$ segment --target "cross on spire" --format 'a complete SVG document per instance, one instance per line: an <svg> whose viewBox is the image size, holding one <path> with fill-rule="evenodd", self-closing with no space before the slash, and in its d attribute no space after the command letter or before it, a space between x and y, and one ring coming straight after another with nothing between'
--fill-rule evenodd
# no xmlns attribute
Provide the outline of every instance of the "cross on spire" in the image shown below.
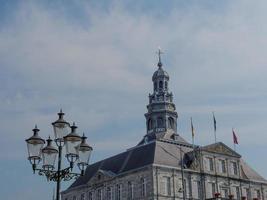
<svg viewBox="0 0 267 200"><path fill-rule="evenodd" d="M160 67L162 67L161 58L161 54L163 54L163 53L160 48L159 46L158 51L158 53L157 51L159 61L158 62L158 67L162 68Z"/></svg>

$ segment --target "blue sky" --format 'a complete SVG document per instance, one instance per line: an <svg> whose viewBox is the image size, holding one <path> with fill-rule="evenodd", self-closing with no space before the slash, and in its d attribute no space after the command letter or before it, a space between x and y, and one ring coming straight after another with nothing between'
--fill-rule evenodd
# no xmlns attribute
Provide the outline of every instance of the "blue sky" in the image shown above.
<svg viewBox="0 0 267 200"><path fill-rule="evenodd" d="M36 123L41 130L40 135L44 138L52 134L51 122L57 118L56 114L62 107L69 121L75 121L80 131L86 133L89 142L94 148L92 162L108 157L124 150L138 143L145 133L145 120L144 115L148 101L148 95L152 90L151 76L156 69L157 58L155 53L159 45L164 52L162 61L170 76L170 85L179 116L178 123L179 134L190 141L190 117L193 117L196 133L195 142L201 145L213 143L211 111L216 113L219 140L232 147L231 128L235 128L240 144L236 149L250 165L265 177L267 161L259 158L266 153L267 128L266 123L267 103L267 87L266 83L267 61L266 56L267 48L266 1L216 1L212 0L156 1L70 1L15 1L1 0L0 9L0 115L1 133L0 169L2 173L0 192L3 199L10 200L19 198L23 200L36 199L45 200L51 197L54 185L47 183L45 179L33 174L26 158L27 154L24 140L32 134L31 130Z"/></svg>

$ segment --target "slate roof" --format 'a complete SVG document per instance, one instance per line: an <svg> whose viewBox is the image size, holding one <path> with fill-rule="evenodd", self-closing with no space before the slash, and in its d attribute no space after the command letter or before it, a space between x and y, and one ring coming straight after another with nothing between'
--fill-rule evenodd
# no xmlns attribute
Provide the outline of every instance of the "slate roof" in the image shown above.
<svg viewBox="0 0 267 200"><path fill-rule="evenodd" d="M109 173L110 175L115 176L128 171L136 169L153 164L166 166L173 167L181 167L179 162L181 153L185 155L184 160L191 159L190 154L191 156L193 150L192 145L188 144L182 137L179 143L179 141L174 142L174 141L160 139L151 141L146 144L140 144L124 152L119 154L100 161L91 165L87 167L85 175L77 179L68 189L68 190L78 186L86 184L97 172L102 171L105 173ZM263 182L267 182L267 181L256 172L252 169L240 158L241 170L241 177L246 179ZM190 166L185 165L190 168Z"/></svg>
<svg viewBox="0 0 267 200"><path fill-rule="evenodd" d="M166 166L179 167L180 153L180 146L176 145L179 143L173 144L167 141L155 140L145 144L139 145L124 152L95 163L87 167L86 172L85 170L85 175L77 179L69 188L70 189L82 185L86 184L98 171L107 171L116 175L135 169L137 169L151 164L166 165ZM183 154L192 150L191 146L185 146L183 142L186 140L182 139L180 144L182 144L181 149Z"/></svg>

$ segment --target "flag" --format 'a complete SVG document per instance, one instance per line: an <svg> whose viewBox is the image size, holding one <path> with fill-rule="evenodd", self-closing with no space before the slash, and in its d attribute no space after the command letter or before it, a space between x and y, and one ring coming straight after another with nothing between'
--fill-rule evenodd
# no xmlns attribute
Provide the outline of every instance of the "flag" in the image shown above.
<svg viewBox="0 0 267 200"><path fill-rule="evenodd" d="M192 137L196 136L195 135L195 132L192 120L192 116L191 118L191 127Z"/></svg>
<svg viewBox="0 0 267 200"><path fill-rule="evenodd" d="M216 121L215 116L213 111L213 116L214 128L215 133L216 131Z"/></svg>
<svg viewBox="0 0 267 200"><path fill-rule="evenodd" d="M234 129L232 129L233 136L233 140L234 144L238 144L238 139L234 131Z"/></svg>

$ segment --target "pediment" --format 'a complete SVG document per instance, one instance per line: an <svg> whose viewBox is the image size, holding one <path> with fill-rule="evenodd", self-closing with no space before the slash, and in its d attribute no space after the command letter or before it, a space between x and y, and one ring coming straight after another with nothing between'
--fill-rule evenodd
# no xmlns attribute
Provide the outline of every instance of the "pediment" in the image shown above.
<svg viewBox="0 0 267 200"><path fill-rule="evenodd" d="M216 143L202 147L202 150L209 152L221 154L234 157L241 157L241 155L236 152L232 149L223 143L221 142L217 143Z"/></svg>

